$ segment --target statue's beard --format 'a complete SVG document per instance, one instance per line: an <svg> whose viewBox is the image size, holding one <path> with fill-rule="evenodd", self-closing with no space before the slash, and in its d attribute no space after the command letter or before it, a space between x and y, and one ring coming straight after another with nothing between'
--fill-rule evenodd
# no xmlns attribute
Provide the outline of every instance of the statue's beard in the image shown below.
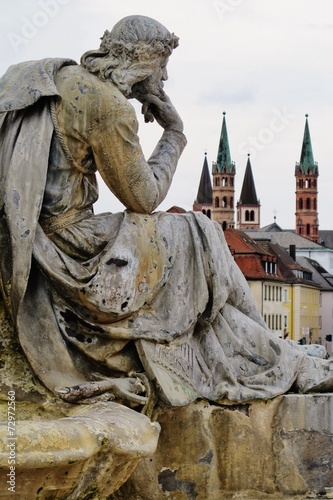
<svg viewBox="0 0 333 500"><path fill-rule="evenodd" d="M165 93L163 89L163 81L157 81L150 78L146 78L146 79L133 85L131 92L131 97L135 98L142 103L145 99L145 95L150 94L154 95L158 97L163 100Z"/></svg>
<svg viewBox="0 0 333 500"><path fill-rule="evenodd" d="M134 98L138 100L142 105L142 109L141 111L144 117L146 123L153 122L155 118L155 106L147 101L146 96L149 95L153 95L157 97L162 101L166 100L166 95L163 89L163 81L159 81L148 77L148 78L133 85L131 91L130 98Z"/></svg>

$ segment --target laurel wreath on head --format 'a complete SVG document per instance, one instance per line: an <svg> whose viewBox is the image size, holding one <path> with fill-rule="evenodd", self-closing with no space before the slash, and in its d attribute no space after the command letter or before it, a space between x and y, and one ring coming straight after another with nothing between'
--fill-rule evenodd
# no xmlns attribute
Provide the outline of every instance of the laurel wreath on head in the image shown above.
<svg viewBox="0 0 333 500"><path fill-rule="evenodd" d="M163 41L155 40L149 42L140 41L136 43L128 43L118 40L112 40L110 31L106 30L101 40L100 50L111 53L112 54L119 59L130 57L131 60L147 60L154 56L168 57L179 44L179 38L174 33L170 34L169 38Z"/></svg>

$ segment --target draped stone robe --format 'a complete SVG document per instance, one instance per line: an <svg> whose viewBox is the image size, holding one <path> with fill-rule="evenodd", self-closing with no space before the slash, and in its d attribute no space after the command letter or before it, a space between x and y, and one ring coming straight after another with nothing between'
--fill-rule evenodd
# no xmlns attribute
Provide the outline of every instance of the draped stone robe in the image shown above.
<svg viewBox="0 0 333 500"><path fill-rule="evenodd" d="M230 254L220 227L200 213L173 214L154 211L166 195L186 140L180 132L166 128L148 162L144 158L138 137L138 124L133 107L110 81L105 83L71 60L50 59L24 63L10 68L0 82L0 196L1 292L17 330L22 347L34 371L49 389L54 390L58 386L71 386L91 379L96 371L101 376L125 376L132 370L144 370L159 388L161 397L167 404L182 405L200 397L215 401L239 402L270 398L294 388L303 391L332 389L332 362L309 357L269 331L255 305L246 281ZM94 214L93 205L98 196L96 169L100 173L110 190L127 207L123 213Z"/></svg>

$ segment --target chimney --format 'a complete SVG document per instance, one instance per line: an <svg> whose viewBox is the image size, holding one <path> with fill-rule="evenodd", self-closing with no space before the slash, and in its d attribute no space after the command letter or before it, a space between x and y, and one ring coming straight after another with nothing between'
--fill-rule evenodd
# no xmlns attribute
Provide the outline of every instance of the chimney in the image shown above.
<svg viewBox="0 0 333 500"><path fill-rule="evenodd" d="M290 245L289 248L289 254L291 258L295 261L296 261L296 245Z"/></svg>

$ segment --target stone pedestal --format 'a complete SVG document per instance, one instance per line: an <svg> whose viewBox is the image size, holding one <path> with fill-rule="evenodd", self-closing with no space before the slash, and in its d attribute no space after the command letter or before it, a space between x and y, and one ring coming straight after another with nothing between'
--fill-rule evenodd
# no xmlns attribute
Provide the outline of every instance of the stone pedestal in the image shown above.
<svg viewBox="0 0 333 500"><path fill-rule="evenodd" d="M333 498L333 394L301 395L289 394L269 401L233 406L213 406L201 401L182 408L174 408L162 410L157 419L162 428L157 450L153 457L142 461L129 479L111 498L115 500L158 500L167 499L178 500L275 499Z"/></svg>

